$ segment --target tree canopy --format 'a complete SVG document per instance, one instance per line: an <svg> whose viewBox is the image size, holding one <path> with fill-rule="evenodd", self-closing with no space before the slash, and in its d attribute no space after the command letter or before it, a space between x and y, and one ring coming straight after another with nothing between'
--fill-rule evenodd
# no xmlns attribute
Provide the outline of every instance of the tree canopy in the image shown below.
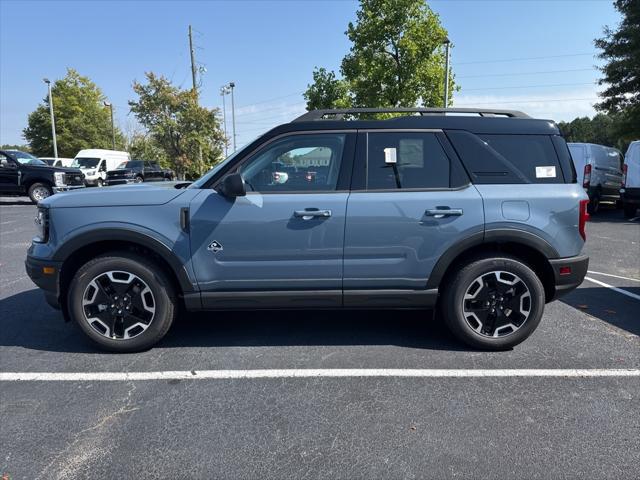
<svg viewBox="0 0 640 480"><path fill-rule="evenodd" d="M69 68L65 77L54 82L52 88L58 155L62 157L74 157L79 150L87 148L112 148L111 120L110 111L103 103L106 99L101 90L87 76L82 76L73 69ZM29 145L33 154L40 156L53 156L53 146L48 94L42 102L28 117L28 126L23 130L23 134ZM120 131L116 128L116 145L123 145L123 137Z"/></svg>
<svg viewBox="0 0 640 480"><path fill-rule="evenodd" d="M578 142L591 143L620 148L622 148L619 137L616 131L616 123L613 117L603 114L598 114L591 119L588 117L580 117L575 119L570 122L559 122L558 125L567 142Z"/></svg>
<svg viewBox="0 0 640 480"><path fill-rule="evenodd" d="M147 130L150 137L165 153L171 166L180 177L186 176L193 177L198 176L211 166L221 160L225 139L218 119L219 109L208 109L197 104L197 93L193 90L183 90L175 86L166 78L150 72L146 74L146 83L134 82L133 89L138 96L137 100L128 101L130 108L140 124ZM200 150L203 154L200 161Z"/></svg>
<svg viewBox="0 0 640 480"><path fill-rule="evenodd" d="M606 87L601 94L602 101L595 106L598 110L617 115L617 126L620 135L628 139L635 139L640 138L640 0L617 0L613 3L623 17L621 22L617 29L605 28L604 37L596 40L594 45L602 50L600 57L607 62L601 70L605 76L598 82Z"/></svg>
<svg viewBox="0 0 640 480"><path fill-rule="evenodd" d="M313 73L313 82L304 94L308 109L352 106L367 107L385 107L442 106L444 101L445 55L443 46L448 34L441 24L438 15L433 12L424 0L361 0L356 23L349 23L346 34L352 43L350 51L341 62L342 79L337 78L335 72L316 67ZM450 74L450 92L455 88L454 77Z"/></svg>

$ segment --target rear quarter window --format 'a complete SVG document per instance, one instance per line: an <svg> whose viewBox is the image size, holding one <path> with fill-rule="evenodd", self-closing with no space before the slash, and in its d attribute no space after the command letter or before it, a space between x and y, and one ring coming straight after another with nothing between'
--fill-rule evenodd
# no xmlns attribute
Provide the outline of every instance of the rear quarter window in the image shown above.
<svg viewBox="0 0 640 480"><path fill-rule="evenodd" d="M551 137L547 135L481 135L480 137L496 152L519 170L529 183L564 183L564 176Z"/></svg>

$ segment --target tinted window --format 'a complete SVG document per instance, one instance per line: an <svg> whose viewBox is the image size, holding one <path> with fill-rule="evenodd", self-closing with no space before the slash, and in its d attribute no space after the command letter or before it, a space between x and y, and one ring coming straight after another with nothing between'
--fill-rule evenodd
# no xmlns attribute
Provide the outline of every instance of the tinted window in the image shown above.
<svg viewBox="0 0 640 480"><path fill-rule="evenodd" d="M434 133L388 132L368 133L367 154L367 190L391 189L449 188L450 162Z"/></svg>
<svg viewBox="0 0 640 480"><path fill-rule="evenodd" d="M143 161L128 161L130 162L125 162L122 164L120 165L124 165L124 167L120 167L120 166L117 168L142 168L143 166Z"/></svg>
<svg viewBox="0 0 640 480"><path fill-rule="evenodd" d="M296 135L276 141L254 156L240 168L240 172L245 180L248 191L271 192L314 191L322 191L335 190L337 183L345 141L345 134L310 134L308 135Z"/></svg>
<svg viewBox="0 0 640 480"><path fill-rule="evenodd" d="M530 183L564 183L563 174L551 138L546 135L481 135L482 139L496 152L521 172Z"/></svg>

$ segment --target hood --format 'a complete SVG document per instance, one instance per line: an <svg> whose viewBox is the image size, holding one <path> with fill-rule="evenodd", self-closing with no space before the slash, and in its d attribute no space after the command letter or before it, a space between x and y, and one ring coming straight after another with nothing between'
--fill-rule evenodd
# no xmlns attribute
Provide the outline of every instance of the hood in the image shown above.
<svg viewBox="0 0 640 480"><path fill-rule="evenodd" d="M80 168L61 167L57 167L46 165L35 165L23 164L20 168L27 169L36 169L40 171L46 170L52 172L61 172L69 174L80 174L81 172Z"/></svg>
<svg viewBox="0 0 640 480"><path fill-rule="evenodd" d="M176 189L175 185L182 182L159 182L157 183L137 184L133 185L113 186L102 188L89 188L59 193L42 200L40 204L53 208L94 207L137 206L161 205L169 202L183 193L186 189Z"/></svg>

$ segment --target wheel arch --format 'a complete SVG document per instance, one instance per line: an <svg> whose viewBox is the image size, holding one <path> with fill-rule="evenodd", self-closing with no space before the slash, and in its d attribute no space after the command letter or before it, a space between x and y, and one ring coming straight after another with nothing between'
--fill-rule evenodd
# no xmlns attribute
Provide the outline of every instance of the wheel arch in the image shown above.
<svg viewBox="0 0 640 480"><path fill-rule="evenodd" d="M555 277L549 259L559 257L558 253L547 241L536 235L527 231L512 229L497 229L495 230L488 230L482 234L478 234L461 241L451 247L440 257L428 279L426 288L437 288L445 284L452 272L456 271L458 266L463 265L472 258L483 253L507 253L520 259L530 267L540 279L545 289L545 296L548 302L555 297Z"/></svg>
<svg viewBox="0 0 640 480"><path fill-rule="evenodd" d="M136 231L114 228L94 230L78 235L67 241L53 254L53 260L61 262L60 277L59 281L60 301L63 311L66 311L66 296L61 292L66 292L75 272L90 259L98 255L112 251L124 250L134 252L151 258L162 268L172 281L178 294L193 293L195 288L184 265L172 250L166 245L152 236Z"/></svg>

